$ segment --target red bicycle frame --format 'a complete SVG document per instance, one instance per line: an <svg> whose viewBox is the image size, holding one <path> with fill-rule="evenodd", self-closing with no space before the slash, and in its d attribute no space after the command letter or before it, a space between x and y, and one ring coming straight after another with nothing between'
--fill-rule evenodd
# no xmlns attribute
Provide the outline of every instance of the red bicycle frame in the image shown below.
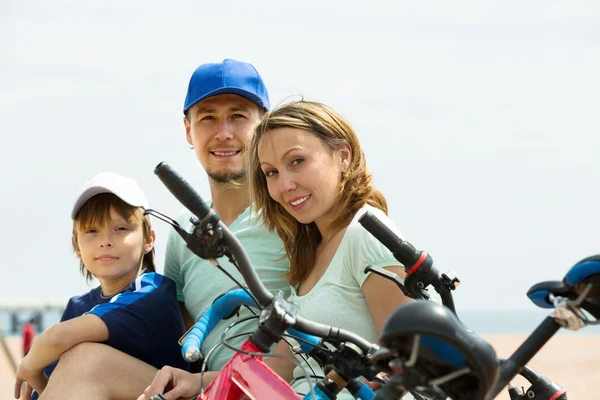
<svg viewBox="0 0 600 400"><path fill-rule="evenodd" d="M262 357L258 357L238 352L228 361L204 392L199 395L197 400L217 400L270 399L297 400L301 398L291 387L290 385L265 364ZM239 350L247 352L259 353L262 351L247 339Z"/></svg>

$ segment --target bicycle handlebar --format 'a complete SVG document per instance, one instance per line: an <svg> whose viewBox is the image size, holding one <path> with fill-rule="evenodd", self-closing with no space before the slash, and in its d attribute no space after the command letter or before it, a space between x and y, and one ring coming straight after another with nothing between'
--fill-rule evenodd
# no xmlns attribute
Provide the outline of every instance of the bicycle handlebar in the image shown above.
<svg viewBox="0 0 600 400"><path fill-rule="evenodd" d="M190 362L196 362L200 357L200 349L205 339L211 332L219 321L232 312L239 306L257 307L255 302L244 289L234 289L219 297L194 325L187 334L183 342L181 352L184 359ZM321 338L311 335L306 334L290 327L287 333L300 339L299 344L303 352L309 354L322 342Z"/></svg>
<svg viewBox="0 0 600 400"><path fill-rule="evenodd" d="M416 250L412 244L401 238L387 226L373 213L367 211L359 218L358 222L379 241L391 251L393 255L404 267L406 275L403 285L402 293L408 292L409 297L415 298L430 299L427 288L430 284L440 296L444 305L456 314L452 292L460 282L458 278L449 274L441 274L435 266L432 257L425 251ZM365 271L371 270L379 274L384 274L383 270L377 272L375 267L369 266Z"/></svg>
<svg viewBox="0 0 600 400"><path fill-rule="evenodd" d="M177 200L201 221L210 216L212 211L201 198L199 195L187 181L173 170L167 163L162 162L157 165L154 172L168 189L177 199Z"/></svg>
<svg viewBox="0 0 600 400"><path fill-rule="evenodd" d="M219 297L194 325L185 337L182 347L181 352L184 359L189 362L194 362L199 360L200 356L200 349L204 340L210 333L216 325L219 322L227 315L231 313L236 308L242 305L251 306L255 305L253 299L242 289L237 289L228 292L223 296Z"/></svg>
<svg viewBox="0 0 600 400"><path fill-rule="evenodd" d="M421 257L423 252L417 251L413 245L402 239L372 213L367 211L359 218L358 222L379 241L392 252L395 258L404 265L407 273L409 273L410 269L418 262Z"/></svg>

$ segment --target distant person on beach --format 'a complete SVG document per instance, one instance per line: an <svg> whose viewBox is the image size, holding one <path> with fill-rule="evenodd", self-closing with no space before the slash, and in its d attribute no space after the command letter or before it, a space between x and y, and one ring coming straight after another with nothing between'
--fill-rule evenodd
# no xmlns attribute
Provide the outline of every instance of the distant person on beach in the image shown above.
<svg viewBox="0 0 600 400"><path fill-rule="evenodd" d="M80 261L80 272L89 280L96 278L101 285L87 293L70 299L59 323L50 327L37 337L18 368L14 391L15 398L20 398L23 383L27 383L24 399L29 399L33 388L43 399L46 386L53 381L53 369L63 363L62 355L72 348L84 342L97 342L141 360L140 364L145 365L153 371L166 365L177 366L185 371L189 367L179 354L178 338L185 332L183 319L177 301L175 283L170 279L156 273L154 263L154 248L155 234L151 226L149 217L143 214L148 207L146 198L135 181L126 177L109 173L100 173L87 182L77 196L71 214L73 220L72 241L73 248ZM92 357L84 357L78 360L78 365L81 370L100 361ZM94 399L94 393L81 398ZM71 384L78 385L83 384L74 380ZM49 394L47 398L57 398ZM122 394L118 398L128 398Z"/></svg>
<svg viewBox="0 0 600 400"><path fill-rule="evenodd" d="M31 318L23 325L22 330L23 357L27 356L31 348L35 335L35 329L34 327L35 319Z"/></svg>

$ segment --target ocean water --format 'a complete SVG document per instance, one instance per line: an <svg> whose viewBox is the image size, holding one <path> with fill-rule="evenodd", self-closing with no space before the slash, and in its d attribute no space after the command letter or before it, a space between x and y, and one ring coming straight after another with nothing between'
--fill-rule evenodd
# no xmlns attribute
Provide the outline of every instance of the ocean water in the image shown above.
<svg viewBox="0 0 600 400"><path fill-rule="evenodd" d="M531 310L521 310L507 311L491 310L487 311L483 310L476 310L458 311L458 315L465 325L479 334L524 334L531 333L543 320L549 314L549 310L535 309ZM0 310L0 326L4 334L9 336L20 334L21 324L34 315L30 312L21 312L16 315L18 322L16 331L14 326L13 317L8 312ZM37 331L45 329L51 325L59 322L62 312L59 310L53 309L40 312L40 323ZM588 326L576 332L561 329L558 334L600 334L600 325Z"/></svg>

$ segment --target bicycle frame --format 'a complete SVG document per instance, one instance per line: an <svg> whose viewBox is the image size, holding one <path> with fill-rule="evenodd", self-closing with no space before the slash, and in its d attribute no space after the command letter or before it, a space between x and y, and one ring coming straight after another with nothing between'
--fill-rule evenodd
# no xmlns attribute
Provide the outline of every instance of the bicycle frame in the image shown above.
<svg viewBox="0 0 600 400"><path fill-rule="evenodd" d="M197 400L241 400L245 398L254 399L268 399L297 400L299 397L290 385L269 368L264 362L263 358L238 352L229 360L204 392L198 396ZM242 351L259 353L262 351L247 339L241 347Z"/></svg>

